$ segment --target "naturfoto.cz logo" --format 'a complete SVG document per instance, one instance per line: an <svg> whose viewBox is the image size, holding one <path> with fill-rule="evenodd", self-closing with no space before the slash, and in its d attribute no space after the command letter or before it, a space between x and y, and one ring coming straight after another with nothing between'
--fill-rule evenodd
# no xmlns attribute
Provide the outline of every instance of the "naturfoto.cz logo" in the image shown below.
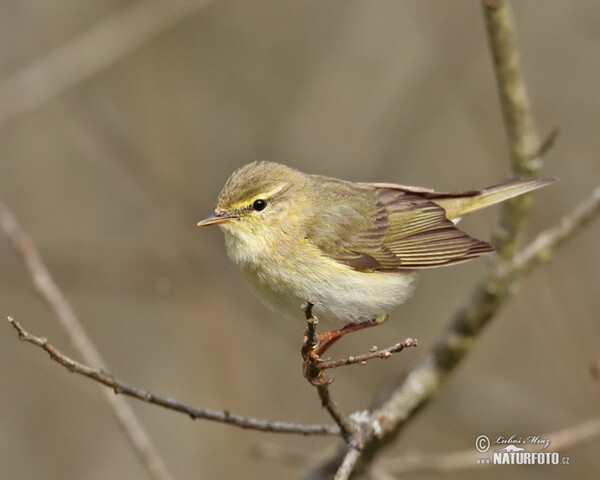
<svg viewBox="0 0 600 480"><path fill-rule="evenodd" d="M491 457L476 458L476 463L486 465L494 464L501 465L561 465L569 464L569 457L561 456L558 452L540 451L527 451L527 446L532 446L537 449L545 450L550 445L551 441L547 438L536 436L529 436L525 437L521 436L513 435L509 437L499 436L493 438L493 442L487 435L481 435L476 438L475 444L477 451L481 453L487 453L493 445L504 446L493 450Z"/></svg>

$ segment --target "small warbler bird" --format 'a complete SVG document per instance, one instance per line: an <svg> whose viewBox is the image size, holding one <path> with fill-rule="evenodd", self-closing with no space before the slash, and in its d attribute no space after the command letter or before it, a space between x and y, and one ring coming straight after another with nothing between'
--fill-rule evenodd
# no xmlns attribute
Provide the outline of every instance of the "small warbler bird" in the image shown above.
<svg viewBox="0 0 600 480"><path fill-rule="evenodd" d="M310 175L277 163L262 161L248 164L235 171L227 181L219 196L215 215L200 221L198 226L219 225L223 231L229 257L242 271L248 283L260 299L273 309L302 320L301 305L308 301L314 304L313 311L319 320L336 324L347 323L346 332L383 322L393 308L404 302L411 293L415 271L449 265L469 260L494 250L490 244L473 238L455 227L455 223L465 214L549 184L554 179L511 179L485 188L459 193L441 193L425 188L383 183L355 183L317 175Z"/></svg>

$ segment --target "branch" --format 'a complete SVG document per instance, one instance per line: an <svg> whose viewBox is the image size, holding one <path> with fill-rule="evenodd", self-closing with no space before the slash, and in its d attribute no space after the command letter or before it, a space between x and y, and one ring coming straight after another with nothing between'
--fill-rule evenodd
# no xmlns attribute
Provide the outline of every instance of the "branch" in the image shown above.
<svg viewBox="0 0 600 480"><path fill-rule="evenodd" d="M308 435L339 435L341 430L335 425L305 424L271 421L241 416L225 411L215 411L192 406L168 397L157 395L147 390L132 386L117 378L102 368L93 368L76 361L65 355L49 343L48 339L32 335L12 318L8 316L8 321L17 330L20 340L36 345L49 353L51 359L62 365L70 372L77 373L92 379L110 388L117 394L124 394L151 404L158 405L188 415L193 419L203 419L216 421L248 429L280 433L292 433Z"/></svg>
<svg viewBox="0 0 600 480"><path fill-rule="evenodd" d="M11 119L40 107L76 85L92 77L132 52L161 32L169 28L196 10L204 8L210 0L180 0L169 2L154 0L133 3L107 19L88 29L84 33L54 50L17 72L0 81L0 126Z"/></svg>
<svg viewBox="0 0 600 480"><path fill-rule="evenodd" d="M46 302L54 313L59 324L67 334L74 347L86 362L100 367L104 365L103 359L85 331L70 305L48 271L33 243L21 229L13 215L4 205L0 202L0 226L12 242L15 249L24 263L32 279L36 291ZM152 477L158 480L167 480L172 478L146 431L133 410L122 398L111 395L109 391L103 389L102 391L111 408L111 410L122 428L134 450Z"/></svg>
<svg viewBox="0 0 600 480"><path fill-rule="evenodd" d="M334 477L334 480L345 480L349 479L356 465L361 454L361 451L355 447L351 446L346 452L341 464Z"/></svg>
<svg viewBox="0 0 600 480"><path fill-rule="evenodd" d="M348 365L359 364L363 365L368 361L374 359L387 359L391 357L393 353L397 353L409 347L416 347L418 344L416 339L408 338L403 341L385 349L379 350L375 347L372 347L371 351L368 353L356 356L350 356L346 358L335 360L320 360L318 363L318 367L323 370L331 368L335 368Z"/></svg>
<svg viewBox="0 0 600 480"><path fill-rule="evenodd" d="M314 302L308 301L301 306L307 321L301 352L303 359L303 369L304 375L311 384L316 387L322 404L339 427L343 438L348 444L352 443L356 426L352 421L344 416L336 402L332 398L328 387L331 382L327 378L324 372L325 369L355 364L363 364L372 359L377 358L386 359L391 357L393 353L400 352L406 347L417 346L417 342L411 338L386 349L379 351L376 347L372 347L369 353L338 360L321 360L315 349L319 343L316 327L318 323L317 317L313 315L312 310Z"/></svg>
<svg viewBox="0 0 600 480"><path fill-rule="evenodd" d="M303 371L304 375L312 385L316 387L321 401L321 405L325 408L336 423L340 429L340 433L345 440L349 442L354 426L351 421L344 416L339 407L333 400L330 394L328 386L331 382L327 378L322 370L319 366L319 357L314 353L314 349L318 344L316 328L318 321L317 317L313 315L312 310L315 303L309 300L302 305L301 308L305 315L307 325L304 337L301 352L303 359Z"/></svg>
<svg viewBox="0 0 600 480"><path fill-rule="evenodd" d="M337 403L332 400L327 383L321 384L315 385L317 389L322 406L326 409L339 428L339 433L348 443L351 437L351 433L354 429L354 425L341 411Z"/></svg>
<svg viewBox="0 0 600 480"><path fill-rule="evenodd" d="M513 277L519 277L523 276L534 267L541 263L549 261L556 249L592 220L599 213L600 207L600 186L598 186L587 199L582 202L570 213L562 218L558 224L552 228L538 235L520 254L515 257L510 272Z"/></svg>
<svg viewBox="0 0 600 480"><path fill-rule="evenodd" d="M558 130L553 131L545 142L541 145L534 124L528 93L522 73L511 11L505 0L482 0L487 33L494 65L494 69L511 159L511 169L514 176L525 178L535 176L542 167L542 155L553 142ZM516 249L519 233L522 229L523 222L531 206L533 195L529 193L502 203L498 223L493 236L493 241L499 261L510 262Z"/></svg>

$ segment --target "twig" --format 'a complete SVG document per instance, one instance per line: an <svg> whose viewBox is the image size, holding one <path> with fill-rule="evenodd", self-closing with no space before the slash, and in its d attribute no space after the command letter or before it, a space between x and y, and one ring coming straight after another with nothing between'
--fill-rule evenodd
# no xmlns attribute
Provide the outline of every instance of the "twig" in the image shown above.
<svg viewBox="0 0 600 480"><path fill-rule="evenodd" d="M361 454L360 450L353 446L350 446L346 452L340 466L336 472L333 480L345 480L349 479L356 465Z"/></svg>
<svg viewBox="0 0 600 480"><path fill-rule="evenodd" d="M541 167L541 160L536 156L540 151L540 143L534 124L529 97L521 69L512 14L508 3L503 0L483 0L483 8L490 49L492 55L500 102L511 155L511 165L514 175L521 177L527 177L535 175Z"/></svg>
<svg viewBox="0 0 600 480"><path fill-rule="evenodd" d="M560 133L560 128L556 127L551 130L551 132L547 137L539 146L535 153L535 157L544 157L545 154L552 149Z"/></svg>
<svg viewBox="0 0 600 480"><path fill-rule="evenodd" d="M424 454L413 452L409 455L389 461L381 461L381 467L387 471L398 475L415 472L429 471L433 472L446 473L473 468L481 468L492 464L477 464L475 459L482 456L475 448L446 454ZM551 447L547 449L556 452L561 452L582 443L590 441L600 436L600 418L594 418L574 426L541 435L541 438L548 438L551 442ZM528 451L539 450L542 446L528 445Z"/></svg>
<svg viewBox="0 0 600 480"><path fill-rule="evenodd" d="M354 427L352 422L344 416L339 407L333 400L330 394L328 386L330 382L323 371L320 367L320 361L317 355L313 351L318 342L316 327L318 320L312 313L314 302L308 301L301 306L301 308L305 314L307 325L304 337L301 351L303 359L303 373L310 383L316 387L322 404L339 427L342 437L348 442Z"/></svg>
<svg viewBox="0 0 600 480"><path fill-rule="evenodd" d="M600 211L600 185L592 193L588 198L581 203L567 215L562 218L558 224L551 228L540 234L519 254L515 258L511 267L511 274L514 276L522 276L530 269L539 264L550 260L555 250L564 242L593 219Z"/></svg>
<svg viewBox="0 0 600 480"><path fill-rule="evenodd" d="M19 254L25 265L32 279L36 291L48 304L54 313L59 325L64 329L72 343L85 362L101 367L105 364L99 353L87 335L84 329L67 300L49 273L33 243L23 232L12 214L4 205L0 202L0 226L12 242L15 249ZM166 480L172 478L146 431L134 412L124 399L111 394L107 389L101 389L110 406L113 413L126 434L134 450L153 478L160 480Z"/></svg>
<svg viewBox="0 0 600 480"><path fill-rule="evenodd" d="M304 312L307 323L307 327L305 333L306 340L304 341L304 345L311 349L315 348L318 344L318 340L316 330L316 326L318 325L318 321L317 317L313 315L312 310L314 306L314 302L308 301L301 305L301 310Z"/></svg>
<svg viewBox="0 0 600 480"><path fill-rule="evenodd" d="M204 8L210 0L178 0L170 2L159 0L153 0L133 3L107 19L88 29L84 33L35 61L23 69L3 79L0 83L0 126L11 119L41 106L83 81L95 75L137 49L146 42L200 8Z"/></svg>
<svg viewBox="0 0 600 480"><path fill-rule="evenodd" d="M511 158L511 169L514 176L521 177L530 177L536 175L542 166L541 153L547 149L541 145L535 128L528 94L522 73L511 11L508 4L503 0L482 0L487 33L494 64L494 68ZM525 194L505 202L501 206L497 226L494 233L492 242L496 249L497 261L508 263L512 260L517 247L518 234L522 229L523 222L531 206L533 194ZM543 142L546 146L551 145L555 135L550 135L550 141Z"/></svg>
<svg viewBox="0 0 600 480"><path fill-rule="evenodd" d="M355 425L345 416L344 416L336 402L332 400L329 390L328 383L323 383L316 386L322 405L333 419L339 427L341 436L349 443Z"/></svg>
<svg viewBox="0 0 600 480"><path fill-rule="evenodd" d="M387 359L391 357L393 353L397 353L408 347L417 347L417 340L412 338L408 338L403 341L385 349L377 350L364 354L356 356L350 356L346 358L335 360L320 360L318 364L319 368L324 369L335 368L348 365L357 364L363 364L372 359Z"/></svg>
<svg viewBox="0 0 600 480"><path fill-rule="evenodd" d="M306 424L272 421L237 415L226 411L215 411L192 406L168 397L161 396L128 384L101 368L94 368L76 361L65 355L49 343L48 339L32 335L10 316L8 320L18 332L20 339L40 347L50 354L50 357L70 371L90 378L112 389L114 393L127 395L151 404L157 405L189 415L193 419L203 419L216 421L248 429L280 433L291 433L307 435L340 435L340 430L336 425Z"/></svg>
<svg viewBox="0 0 600 480"><path fill-rule="evenodd" d="M319 358L315 350L319 342L316 330L318 323L317 317L313 315L312 310L314 303L310 301L306 301L301 307L307 322L302 344L301 353L303 360L302 368L304 377L314 386L327 385L330 383L325 374L319 367Z"/></svg>

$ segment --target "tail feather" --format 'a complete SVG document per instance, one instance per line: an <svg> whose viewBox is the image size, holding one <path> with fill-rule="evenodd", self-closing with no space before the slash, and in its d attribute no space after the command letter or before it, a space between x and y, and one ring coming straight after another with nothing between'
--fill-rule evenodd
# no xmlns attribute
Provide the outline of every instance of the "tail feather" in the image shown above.
<svg viewBox="0 0 600 480"><path fill-rule="evenodd" d="M555 181L555 178L546 178L542 179L511 179L477 190L453 194L442 194L443 196L432 198L433 201L443 207L446 211L447 218L451 220L455 220L466 214L476 210L490 206L508 199L545 186Z"/></svg>

